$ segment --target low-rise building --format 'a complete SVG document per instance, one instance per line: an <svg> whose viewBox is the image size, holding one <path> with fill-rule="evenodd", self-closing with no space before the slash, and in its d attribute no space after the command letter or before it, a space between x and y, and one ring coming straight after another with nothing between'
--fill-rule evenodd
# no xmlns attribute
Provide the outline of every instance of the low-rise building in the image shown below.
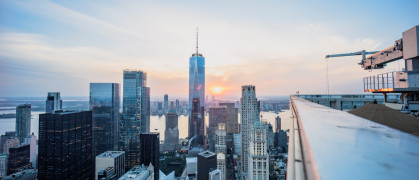
<svg viewBox="0 0 419 180"><path fill-rule="evenodd" d="M112 166L114 173L118 179L120 177L125 173L125 152L123 151L107 151L103 153L97 156L96 155L95 170L95 179L97 180L98 178L98 172L106 169Z"/></svg>
<svg viewBox="0 0 419 180"><path fill-rule="evenodd" d="M135 166L130 170L123 175L123 176L118 179L120 180L154 180L154 167L151 163L149 166L144 166L144 163L142 166L136 165L138 166Z"/></svg>

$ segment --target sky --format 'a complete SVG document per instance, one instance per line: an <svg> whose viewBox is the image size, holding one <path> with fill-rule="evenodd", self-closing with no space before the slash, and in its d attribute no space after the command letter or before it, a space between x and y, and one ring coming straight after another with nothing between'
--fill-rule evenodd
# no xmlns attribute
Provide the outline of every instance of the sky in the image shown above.
<svg viewBox="0 0 419 180"><path fill-rule="evenodd" d="M328 65L329 89L332 94L363 93L363 77L399 70L405 65L403 61L394 62L381 70L365 71L358 64L360 57L348 57L325 60L325 54L353 52L363 50L372 51L387 48L402 36L402 32L419 24L419 0L379 1L338 1L334 0L300 1L283 0L261 1L139 1L16 1L0 0L0 97L42 97L53 91L60 91L62 96L89 96L89 82L109 82L122 83L122 73L124 69L140 69L148 73L148 85L151 89L151 96L163 98L163 94L186 97L188 93L188 73L189 57L195 52L196 28L199 27L199 51L206 59L206 94L213 94L212 87L222 87L222 92L218 96L240 96L241 85L256 85L257 95L275 96L293 94L298 91L302 94L326 94L327 63Z"/></svg>

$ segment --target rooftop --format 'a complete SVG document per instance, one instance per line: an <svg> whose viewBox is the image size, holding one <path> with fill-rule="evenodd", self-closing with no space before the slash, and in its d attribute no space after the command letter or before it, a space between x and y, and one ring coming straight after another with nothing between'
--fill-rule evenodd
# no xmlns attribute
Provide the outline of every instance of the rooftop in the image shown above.
<svg viewBox="0 0 419 180"><path fill-rule="evenodd" d="M100 158L110 158L117 157L124 154L126 152L122 151L107 151L95 157Z"/></svg>
<svg viewBox="0 0 419 180"><path fill-rule="evenodd" d="M289 179L300 179L304 178L325 179L416 179L419 175L419 137L386 126L354 115L347 112L337 110L293 96L290 98L293 115L294 129L297 131L290 132L290 139L288 167L288 175Z"/></svg>
<svg viewBox="0 0 419 180"><path fill-rule="evenodd" d="M206 151L199 153L200 156L207 157L215 156L216 154L213 152L209 151Z"/></svg>

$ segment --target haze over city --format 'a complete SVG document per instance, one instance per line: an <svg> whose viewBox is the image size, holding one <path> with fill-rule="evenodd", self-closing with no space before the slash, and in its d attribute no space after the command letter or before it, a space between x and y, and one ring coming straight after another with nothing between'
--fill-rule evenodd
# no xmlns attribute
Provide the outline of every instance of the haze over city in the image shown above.
<svg viewBox="0 0 419 180"><path fill-rule="evenodd" d="M78 1L64 2L42 1L0 1L0 97L34 96L41 97L48 91L59 91L65 96L89 96L89 82L122 82L122 69L142 69L148 73L148 85L151 89L151 96L160 96L165 93L175 96L186 96L188 89L188 59L195 51L196 28L199 27L199 50L206 58L206 94L238 95L242 84L253 84L257 86L259 95L289 95L298 90L302 93L326 93L326 66L324 55L330 53L383 49L400 37L400 33L417 23L419 1L355 1L347 2L325 1L299 2L285 1L258 1L206 2L186 1L176 2L92 1L82 3ZM329 60L330 93L362 93L362 77L382 71L376 70L370 72L362 70L357 63L361 60L358 56ZM394 62L387 67L397 70L404 65ZM398 9L403 9L403 13L395 13Z"/></svg>

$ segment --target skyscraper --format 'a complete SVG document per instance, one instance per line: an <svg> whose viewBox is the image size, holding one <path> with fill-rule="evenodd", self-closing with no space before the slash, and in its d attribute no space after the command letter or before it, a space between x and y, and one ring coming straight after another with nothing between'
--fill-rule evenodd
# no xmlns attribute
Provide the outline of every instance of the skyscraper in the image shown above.
<svg viewBox="0 0 419 180"><path fill-rule="evenodd" d="M275 119L276 128L275 132L277 132L281 130L281 119L278 115Z"/></svg>
<svg viewBox="0 0 419 180"><path fill-rule="evenodd" d="M168 114L167 113L169 109L168 96L168 94L165 94L164 97L164 114Z"/></svg>
<svg viewBox="0 0 419 180"><path fill-rule="evenodd" d="M57 110L61 110L62 108L62 101L60 96L60 92L48 92L46 103L46 113L53 113L53 111Z"/></svg>
<svg viewBox="0 0 419 180"><path fill-rule="evenodd" d="M23 104L16 107L16 136L22 144L23 141L24 143L24 139L28 137L30 137L31 119L31 105L29 104Z"/></svg>
<svg viewBox="0 0 419 180"><path fill-rule="evenodd" d="M39 115L39 131L38 164L38 179L89 179L93 178L94 172L94 160L92 144L92 111L72 112L55 111L55 114L48 113Z"/></svg>
<svg viewBox="0 0 419 180"><path fill-rule="evenodd" d="M234 134L239 133L238 115L238 108L235 108L235 103L219 103L219 106L222 107L226 107L227 121L226 128L227 134Z"/></svg>
<svg viewBox="0 0 419 180"><path fill-rule="evenodd" d="M118 140L119 134L118 123L119 119L120 99L120 85L117 83L90 83L90 94L89 107L92 112L93 124L93 143L94 157L104 152L109 151L114 151L118 149Z"/></svg>
<svg viewBox="0 0 419 180"><path fill-rule="evenodd" d="M209 179L209 173L217 168L217 157L215 153L209 151L205 151L200 153L197 155L198 162L197 164L198 166L197 179L199 180L203 179L201 180Z"/></svg>
<svg viewBox="0 0 419 180"><path fill-rule="evenodd" d="M147 78L147 74L140 70L123 70L123 114L119 124L120 126L120 136L119 151L125 151L127 164L126 162L127 169L131 169L135 165L139 165L139 133L145 133L150 131L150 88L146 86Z"/></svg>
<svg viewBox="0 0 419 180"><path fill-rule="evenodd" d="M195 138L195 139L193 143L196 143L202 145L204 144L204 116L204 107L201 107L200 104L199 98L194 98L192 104L193 105L190 117L189 118L189 137L190 141L194 136Z"/></svg>
<svg viewBox="0 0 419 180"><path fill-rule="evenodd" d="M256 121L260 121L260 117L259 116L260 112L258 106L259 108L259 104L257 100L256 95L255 86L249 85L244 85L246 86L242 86L241 109L241 139L242 143L241 145L242 151L241 149L242 154L241 158L242 164L242 170L244 174L247 173L248 167L248 158L249 154L248 153L250 137L252 131L253 123Z"/></svg>
<svg viewBox="0 0 419 180"><path fill-rule="evenodd" d="M224 153L220 152L218 152L217 155L217 169L219 169L221 173L220 174L220 180L225 180L226 178L226 158Z"/></svg>
<svg viewBox="0 0 419 180"><path fill-rule="evenodd" d="M167 151L175 151L177 148L178 150L179 142L179 137L178 120L178 116L174 108L170 108L169 111L166 116L166 126L165 131L164 150Z"/></svg>
<svg viewBox="0 0 419 180"><path fill-rule="evenodd" d="M216 153L221 152L224 154L228 153L227 152L226 140L226 136L225 123L219 123L218 125L218 129L216 130L215 137L216 137L215 144L215 151Z"/></svg>
<svg viewBox="0 0 419 180"><path fill-rule="evenodd" d="M8 166L7 174L12 174L19 171L21 169L29 168L31 166L30 159L30 145L28 144L21 144L21 145L13 147L10 148L9 151L8 163L7 168Z"/></svg>
<svg viewBox="0 0 419 180"><path fill-rule="evenodd" d="M154 167L154 179L157 180L159 179L159 167L160 153L159 149L160 145L160 140L159 133L153 132L151 133L144 133L140 134L140 143L141 141L140 148L140 164L143 164L149 166L151 162Z"/></svg>
<svg viewBox="0 0 419 180"><path fill-rule="evenodd" d="M255 121L251 130L249 146L249 150L248 155L249 153L248 168L248 175L246 179L252 179L269 180L269 165L268 142L268 129L267 124L263 124L259 121Z"/></svg>
<svg viewBox="0 0 419 180"><path fill-rule="evenodd" d="M178 115L181 114L181 108L180 104L179 99L176 99L176 111Z"/></svg>
<svg viewBox="0 0 419 180"><path fill-rule="evenodd" d="M189 66L189 102L188 106L189 106L188 110L189 114L189 124L190 124L194 123L192 118L192 114L194 103L198 103L198 105L195 109L195 110L204 111L205 101L205 59L202 55L198 53L198 33L197 31L196 49L196 53L192 54L192 57L190 57ZM204 124L204 118L203 116L200 120L202 124L203 127ZM188 137L192 137L190 133ZM196 102L195 99L199 99ZM189 131L191 134L191 129ZM188 127L191 128L191 126ZM201 113L204 114L203 112Z"/></svg>

